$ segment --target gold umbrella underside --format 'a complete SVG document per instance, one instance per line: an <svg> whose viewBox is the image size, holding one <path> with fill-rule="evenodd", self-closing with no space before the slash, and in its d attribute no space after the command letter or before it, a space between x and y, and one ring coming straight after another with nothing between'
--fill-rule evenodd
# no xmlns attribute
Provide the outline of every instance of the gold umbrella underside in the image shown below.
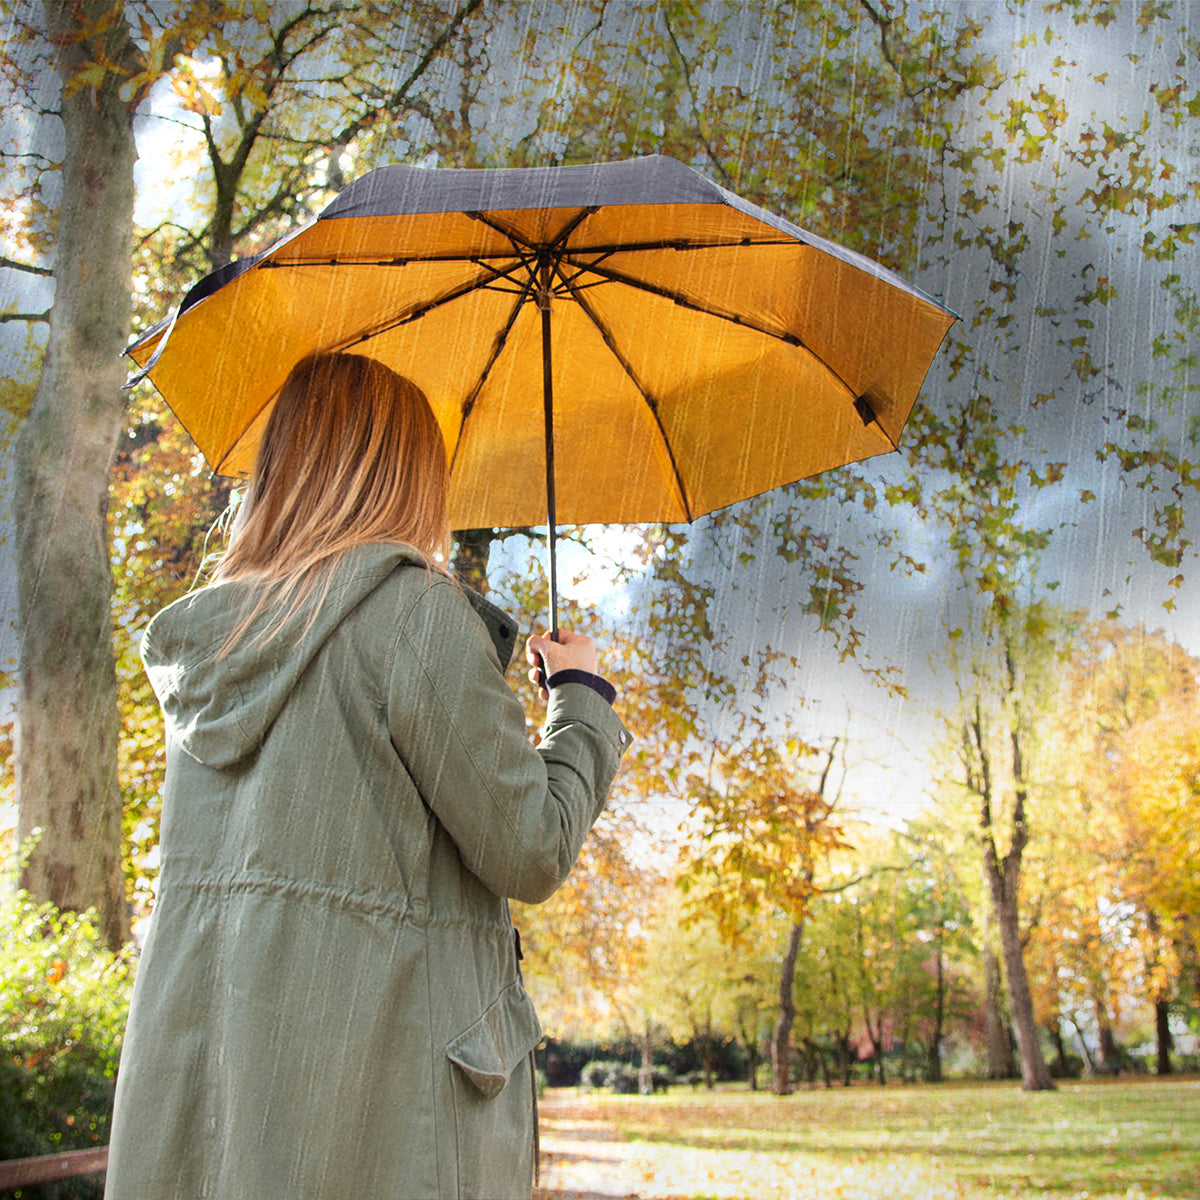
<svg viewBox="0 0 1200 1200"><path fill-rule="evenodd" d="M320 219L182 315L150 376L218 474L248 475L263 423L286 375L299 357L318 349L367 353L414 381L430 399L452 460L451 521L455 527L543 525L547 514L538 256L553 261L550 304L557 518L564 523L683 521L822 470L892 450L953 315L881 271L876 275L722 204L680 204ZM144 367L162 334L138 344L130 353Z"/></svg>

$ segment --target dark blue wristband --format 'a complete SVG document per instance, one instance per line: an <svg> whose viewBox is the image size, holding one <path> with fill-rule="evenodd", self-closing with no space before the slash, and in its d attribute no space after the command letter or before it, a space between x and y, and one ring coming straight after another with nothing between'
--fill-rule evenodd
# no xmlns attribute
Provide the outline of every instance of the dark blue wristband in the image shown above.
<svg viewBox="0 0 1200 1200"><path fill-rule="evenodd" d="M607 701L610 705L614 703L616 696L615 688L605 679L593 673L578 669L563 669L550 676L547 682L547 688L551 690L562 684L574 682L583 684L596 692Z"/></svg>

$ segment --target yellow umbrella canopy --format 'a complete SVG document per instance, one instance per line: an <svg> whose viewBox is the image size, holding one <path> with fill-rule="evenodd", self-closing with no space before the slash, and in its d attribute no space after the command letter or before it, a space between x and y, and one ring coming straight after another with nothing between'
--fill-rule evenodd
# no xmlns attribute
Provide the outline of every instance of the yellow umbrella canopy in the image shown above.
<svg viewBox="0 0 1200 1200"><path fill-rule="evenodd" d="M672 159L654 156L615 163L554 168L454 170L390 166L367 173L344 190L315 221L261 254L213 273L188 293L172 322L161 322L129 348L218 474L248 475L264 420L288 371L306 353L341 350L372 356L416 383L430 400L446 441L451 468L450 516L454 528L533 525L563 523L682 521L833 467L893 450L953 314L882 267L750 204Z"/></svg>

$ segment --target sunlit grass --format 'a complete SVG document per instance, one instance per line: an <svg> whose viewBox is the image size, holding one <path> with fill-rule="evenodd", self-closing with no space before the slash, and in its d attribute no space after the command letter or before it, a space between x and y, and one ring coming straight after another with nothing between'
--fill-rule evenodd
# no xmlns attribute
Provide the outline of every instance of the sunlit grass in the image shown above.
<svg viewBox="0 0 1200 1200"><path fill-rule="evenodd" d="M626 1141L633 1185L639 1197L710 1197L779 1200L838 1197L848 1200L919 1200L1046 1196L1077 1200L1110 1197L1200 1200L1200 1079L1150 1080L1068 1083L1053 1093L1024 1093L1014 1084L864 1087L803 1092L787 1098L743 1091L689 1092L649 1098L596 1095L587 1100L588 1118L614 1125Z"/></svg>

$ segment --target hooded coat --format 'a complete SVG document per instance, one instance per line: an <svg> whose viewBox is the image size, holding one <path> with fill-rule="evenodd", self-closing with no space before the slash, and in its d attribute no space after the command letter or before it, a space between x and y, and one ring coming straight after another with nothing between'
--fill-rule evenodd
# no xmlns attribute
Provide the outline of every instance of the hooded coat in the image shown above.
<svg viewBox="0 0 1200 1200"><path fill-rule="evenodd" d="M164 609L145 631L142 656L165 715L167 756L157 903L139 967L118 1079L106 1192L108 1199L320 1197L529 1197L537 1133L531 1054L542 1032L521 980L507 898L541 902L565 880L604 801L629 736L604 697L583 681L552 687L540 745L530 744L522 708L503 678L518 632L500 611L429 569L405 547L376 545L345 554L326 592L263 642L257 622L224 656L220 651L245 610L248 585L232 582L203 589Z"/></svg>

